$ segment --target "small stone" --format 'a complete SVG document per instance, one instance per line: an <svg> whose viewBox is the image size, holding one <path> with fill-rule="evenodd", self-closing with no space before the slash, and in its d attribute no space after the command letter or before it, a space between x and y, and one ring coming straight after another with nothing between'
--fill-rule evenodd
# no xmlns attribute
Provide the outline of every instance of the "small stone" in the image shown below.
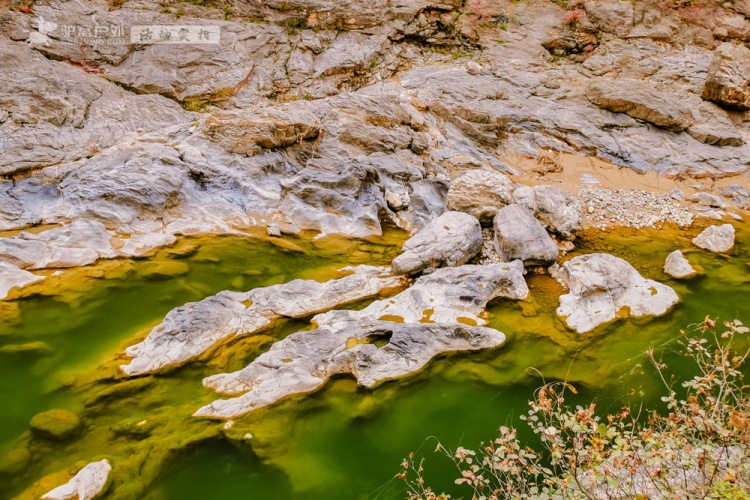
<svg viewBox="0 0 750 500"><path fill-rule="evenodd" d="M686 198L684 194L680 189L676 188L672 190L671 190L669 194L669 197L677 201L682 201Z"/></svg>
<svg viewBox="0 0 750 500"><path fill-rule="evenodd" d="M581 177L580 181L584 183L595 185L601 184L599 183L601 182L592 175L588 173L584 173Z"/></svg>
<svg viewBox="0 0 750 500"><path fill-rule="evenodd" d="M480 73L482 69L481 65L473 61L470 61L467 65L467 69L468 73L472 75L476 75Z"/></svg>
<svg viewBox="0 0 750 500"><path fill-rule="evenodd" d="M266 229L267 230L267 234L272 237L280 237L282 233L279 227L274 225L268 225Z"/></svg>

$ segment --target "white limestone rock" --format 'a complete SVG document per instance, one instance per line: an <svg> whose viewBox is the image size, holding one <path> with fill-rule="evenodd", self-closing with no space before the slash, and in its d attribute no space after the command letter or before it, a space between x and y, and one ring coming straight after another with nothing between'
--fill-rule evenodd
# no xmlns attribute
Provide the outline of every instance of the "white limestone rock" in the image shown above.
<svg viewBox="0 0 750 500"><path fill-rule="evenodd" d="M594 253L573 258L565 263L557 276L568 285L569 293L560 297L560 305L556 311L568 327L580 333L587 332L602 324L624 317L654 316L664 314L678 302L679 298L672 288L658 282L644 278L627 261L611 255L602 253Z"/></svg>
<svg viewBox="0 0 750 500"><path fill-rule="evenodd" d="M129 347L125 352L133 360L127 365L121 365L122 371L129 377L153 372L166 367L177 366L193 359L229 337L253 334L267 327L283 317L300 318L327 310L348 303L376 295L385 288L399 286L403 283L402 278L391 276L385 269L368 266L360 266L356 268L344 268L344 272L352 272L348 276L322 283L312 280L298 280L244 292L223 291L200 301L186 304L169 312L162 323L154 328L144 341Z"/></svg>
<svg viewBox="0 0 750 500"><path fill-rule="evenodd" d="M5 299L12 288L17 287L23 287L31 283L43 280L45 276L39 276L19 268L13 264L0 261L0 300Z"/></svg>
<svg viewBox="0 0 750 500"><path fill-rule="evenodd" d="M377 301L360 311L335 310L314 317L315 330L297 332L278 342L244 369L233 373L214 375L203 380L204 385L221 393L238 397L216 401L198 410L194 415L217 418L233 418L274 403L288 396L314 391L324 385L331 376L338 374L353 374L361 386L370 387L382 381L399 377L418 371L435 356L446 352L484 349L499 346L505 342L505 334L483 326L485 322L479 315L492 298L501 296L513 299L522 299L528 295L528 289L522 275L523 265L519 260L511 263L439 269L429 275L420 277L412 287L389 299ZM379 347L372 342L376 339L389 340L386 345Z"/></svg>
<svg viewBox="0 0 750 500"><path fill-rule="evenodd" d="M729 251L733 248L735 241L735 228L730 224L719 225L715 225L708 227L692 240L693 244L703 249L718 253L725 253Z"/></svg>
<svg viewBox="0 0 750 500"><path fill-rule="evenodd" d="M42 496L42 500L67 500L71 499L86 500L91 500L101 493L106 485L112 467L106 458L100 461L88 464L77 473L68 483L56 488Z"/></svg>
<svg viewBox="0 0 750 500"><path fill-rule="evenodd" d="M473 216L462 212L448 211L428 224L420 231L405 242L402 248L402 253L393 260L392 267L394 274L412 275L420 272L426 268L446 266L451 267L463 265L478 253L482 245L481 227L479 221Z"/></svg>
<svg viewBox="0 0 750 500"><path fill-rule="evenodd" d="M689 261L685 258L680 250L676 250L669 254L667 258L663 269L666 274L672 277L680 279L692 278L698 274L696 270L692 266Z"/></svg>

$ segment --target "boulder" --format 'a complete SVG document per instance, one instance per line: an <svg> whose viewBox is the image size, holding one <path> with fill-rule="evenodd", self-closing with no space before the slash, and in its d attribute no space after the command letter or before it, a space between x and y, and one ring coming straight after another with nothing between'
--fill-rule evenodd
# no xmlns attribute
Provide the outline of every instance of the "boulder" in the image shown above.
<svg viewBox="0 0 750 500"><path fill-rule="evenodd" d="M448 211L428 224L420 231L405 242L402 248L402 253L392 261L393 274L408 275L416 274L429 267L435 268L444 266L451 267L463 265L478 253L482 245L481 227L479 221L473 216L462 212Z"/></svg>
<svg viewBox="0 0 750 500"><path fill-rule="evenodd" d="M371 387L382 381L404 376L419 370L436 355L447 352L493 348L505 343L505 335L496 330L482 326L486 323L480 316L488 301L498 297L521 299L529 294L522 274L523 266L519 260L511 263L480 266L469 265L439 269L429 275L420 277L412 287L387 300L376 301L360 311L334 310L314 317L315 330L297 332L274 344L271 348L239 372L214 375L203 380L204 385L221 393L237 397L215 401L197 411L196 416L230 419L269 405L291 395L311 392L323 386L330 377L339 374L352 374L362 386Z"/></svg>
<svg viewBox="0 0 750 500"><path fill-rule="evenodd" d="M705 99L731 109L742 110L750 110L750 49L741 44L736 44L727 42L721 44L714 52L712 60L701 96Z"/></svg>
<svg viewBox="0 0 750 500"><path fill-rule="evenodd" d="M616 81L607 81L596 84L588 88L586 96L591 102L604 109L618 113L625 113L634 118L642 120L678 133L693 124L694 120L691 110L673 97L652 87L648 84L641 81L620 79Z"/></svg>
<svg viewBox="0 0 750 500"><path fill-rule="evenodd" d="M23 287L31 283L43 280L45 276L39 276L27 271L21 269L12 263L0 261L0 300L6 298L10 290L15 287Z"/></svg>
<svg viewBox="0 0 750 500"><path fill-rule="evenodd" d="M557 246L541 224L526 207L516 204L511 204L498 211L494 220L495 240L495 248L500 258L506 261L521 259L525 265L536 265L547 266L553 264L557 259L559 250Z"/></svg>
<svg viewBox="0 0 750 500"><path fill-rule="evenodd" d="M556 312L568 327L584 334L600 325L621 318L662 315L680 301L673 289L663 284L644 278L625 260L603 253L595 253L576 257L566 262L556 276L567 285L570 293L560 296L560 305Z"/></svg>
<svg viewBox="0 0 750 500"><path fill-rule="evenodd" d="M468 213L477 218L484 225L491 225L493 218L499 209L513 202L513 183L507 176L492 170L469 170L452 181L448 192L447 203L449 209Z"/></svg>
<svg viewBox="0 0 750 500"><path fill-rule="evenodd" d="M352 272L347 276L322 283L311 280L298 280L244 292L224 291L200 301L186 304L169 312L162 323L156 326L143 341L126 349L126 355L134 359L128 364L120 367L127 376L135 376L153 372L166 367L178 366L199 356L225 339L257 333L283 318L301 318L358 300L374 296L385 288L401 286L401 278L390 276L384 269L370 266L360 266L356 268L345 268L343 272Z"/></svg>
<svg viewBox="0 0 750 500"><path fill-rule="evenodd" d="M101 493L105 487L112 468L108 460L104 459L98 462L91 463L82 468L69 482L56 488L42 496L42 500L67 500L71 499L84 500L91 500Z"/></svg>
<svg viewBox="0 0 750 500"><path fill-rule="evenodd" d="M82 424L80 418L72 412L62 409L54 409L37 414L30 420L30 426L31 430L34 435L48 439L59 440L67 439L75 435L80 429Z"/></svg>
<svg viewBox="0 0 750 500"><path fill-rule="evenodd" d="M550 185L539 185L534 187L536 209L534 214L541 223L545 225L548 229L564 238L572 238L583 226L583 208L580 202L572 196L558 187Z"/></svg>
<svg viewBox="0 0 750 500"><path fill-rule="evenodd" d="M707 228L692 240L693 244L703 249L718 253L725 253L729 251L733 248L735 241L735 228L730 224L725 224L720 226L714 225Z"/></svg>
<svg viewBox="0 0 750 500"><path fill-rule="evenodd" d="M698 273L691 265L689 261L685 258L680 250L676 250L669 254L665 262L663 269L666 274L672 277L680 279L695 277Z"/></svg>

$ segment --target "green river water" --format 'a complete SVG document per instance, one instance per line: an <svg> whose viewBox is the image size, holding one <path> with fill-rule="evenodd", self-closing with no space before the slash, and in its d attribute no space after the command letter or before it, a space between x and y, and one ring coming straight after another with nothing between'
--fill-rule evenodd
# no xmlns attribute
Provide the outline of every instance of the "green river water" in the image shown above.
<svg viewBox="0 0 750 500"><path fill-rule="evenodd" d="M412 451L426 455L429 482L456 495L452 465L433 453L436 437L451 448L461 444L472 447L494 436L499 425L515 422L542 379L532 367L549 379L567 378L578 386L581 399L596 398L602 411L617 410L624 401L656 401L661 393L654 374L633 369L651 345L669 353L681 328L710 316L750 321L747 299L750 288L750 224L736 223L738 243L731 256L714 255L691 246L690 241L700 228L582 233L572 255L602 251L625 258L645 276L673 286L683 301L662 318L619 321L582 336L566 330L553 314L561 288L548 276L527 275L533 300L525 303L498 301L489 304L490 325L508 334L508 343L496 351L440 357L417 375L364 391L349 378L334 379L319 393L292 398L250 414L225 431L219 422L191 418L192 412L217 396L199 383L207 375L241 368L282 336L309 327L308 319L287 322L270 331L223 346L187 366L154 376L128 380L118 376L117 365L124 363L123 349L139 340L173 308L224 290L245 290L299 278L330 279L339 268L349 264L389 264L405 235L392 229L382 238L366 242L329 238L320 241L290 238L274 243L259 238L217 237L186 240L145 259L104 261L86 268L66 270L24 290L24 296L0 303L0 385L2 425L0 429L0 498L34 498L65 482L81 465L107 457L114 467L106 497L128 499L351 499L404 498L404 485L394 478L402 458ZM35 414L54 408L69 409L82 417L85 427L77 437L61 443L32 437L27 423ZM690 261L706 270L704 277L684 282L667 279L661 269L667 253L681 247ZM32 343L37 347L18 352L18 346Z"/></svg>

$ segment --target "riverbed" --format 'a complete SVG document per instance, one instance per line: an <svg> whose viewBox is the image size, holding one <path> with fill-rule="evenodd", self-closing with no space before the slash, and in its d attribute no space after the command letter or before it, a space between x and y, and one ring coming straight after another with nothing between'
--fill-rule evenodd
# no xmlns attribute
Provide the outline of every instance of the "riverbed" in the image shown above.
<svg viewBox="0 0 750 500"><path fill-rule="evenodd" d="M496 300L488 305L489 325L509 335L507 345L493 351L440 357L414 376L362 390L348 377L332 380L318 393L290 398L236 420L230 429L221 422L192 418L193 412L216 396L199 383L207 375L240 369L288 333L310 328L309 318L282 322L270 331L219 346L188 365L149 377L126 379L117 372L125 348L141 340L173 308L225 290L241 291L300 278L327 280L340 268L352 264L389 265L407 234L389 228L383 237L362 241L335 238L238 236L185 239L144 259L118 259L60 272L0 304L0 391L3 396L3 424L0 428L0 498L34 498L65 481L83 464L106 458L114 465L106 498L188 499L285 498L310 499L403 498L404 484L394 478L402 458L412 451L427 457L427 479L457 496L452 464L433 453L437 438L448 447L473 446L493 437L499 425L520 424L517 418L543 380L567 379L579 388L579 398L596 398L602 411L616 411L624 402L657 402L662 390L641 353L652 346L674 359L678 374L686 375L687 366L672 355L683 328L707 316L750 321L746 297L750 291L750 224L736 223L737 245L729 257L694 248L689 242L701 228L619 229L605 233L589 229L578 234L577 248L566 257L601 251L625 258L644 276L673 286L682 301L664 317L619 321L582 335L565 329L554 313L562 288L549 275L526 275L532 297L526 302ZM82 416L84 428L71 440L56 443L32 436L28 423L35 413L61 407ZM688 282L669 279L662 271L665 257L679 247L705 274Z"/></svg>

